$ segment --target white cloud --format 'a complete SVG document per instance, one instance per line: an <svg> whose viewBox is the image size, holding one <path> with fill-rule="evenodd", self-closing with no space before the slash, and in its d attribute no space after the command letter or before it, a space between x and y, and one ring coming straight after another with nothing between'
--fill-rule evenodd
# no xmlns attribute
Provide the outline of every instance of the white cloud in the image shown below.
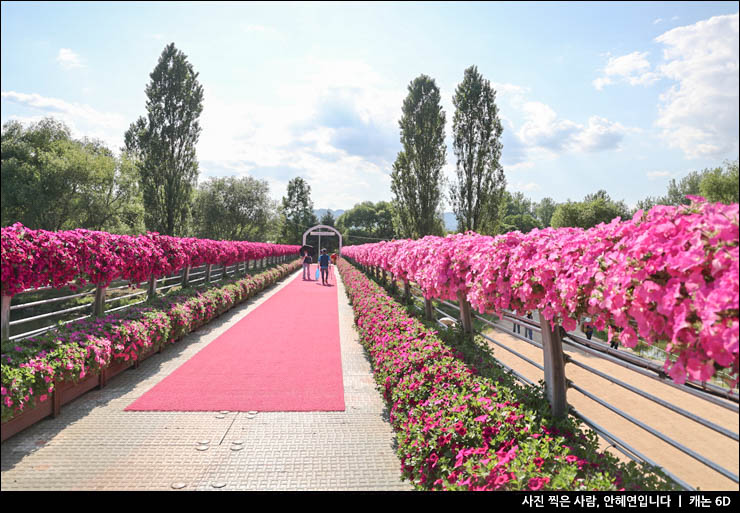
<svg viewBox="0 0 740 513"><path fill-rule="evenodd" d="M509 99L512 103L519 104L523 104L525 95L530 92L530 88L508 83L501 83L491 82L491 85L497 94L497 99L504 97Z"/></svg>
<svg viewBox="0 0 740 513"><path fill-rule="evenodd" d="M599 77L592 82L595 88L600 91L602 90L604 86L612 84L613 82L610 78L606 77Z"/></svg>
<svg viewBox="0 0 740 513"><path fill-rule="evenodd" d="M282 83L276 90L277 99L271 104L244 101L204 85L204 108L201 120L202 132L197 150L205 172L215 176L226 174L248 175L268 180L273 198L278 199L285 194L288 180L301 175L312 187L311 196L317 208L347 209L364 200L377 201L389 199L390 184L389 171L396 149L389 147L389 143L398 144L398 120L406 90L387 82L384 77L362 61L317 59L303 60L293 72L297 80Z"/></svg>
<svg viewBox="0 0 740 513"><path fill-rule="evenodd" d="M738 14L718 16L691 25L675 28L659 36L656 41L666 46L663 55L666 62L659 67L661 75L678 82L660 96L661 103L656 125L662 129L662 135L671 147L680 148L688 157L717 156L737 152L739 128L738 115L739 101L739 59Z"/></svg>
<svg viewBox="0 0 740 513"><path fill-rule="evenodd" d="M588 125L582 128L580 132L573 137L572 147L578 151L587 152L595 152L614 149L619 149L621 141L627 133L639 131L633 128L627 128L617 122L612 122L605 118L597 116L591 116L588 121Z"/></svg>
<svg viewBox="0 0 740 513"><path fill-rule="evenodd" d="M246 25L241 25L243 30L248 33L257 33L267 35L278 35L279 31L273 27L255 24L250 24Z"/></svg>
<svg viewBox="0 0 740 513"><path fill-rule="evenodd" d="M658 18L652 22L654 23L652 24L658 24L664 21L662 18Z"/></svg>
<svg viewBox="0 0 740 513"><path fill-rule="evenodd" d="M647 177L652 180L667 177L672 175L669 171L651 171L646 173Z"/></svg>
<svg viewBox="0 0 740 513"><path fill-rule="evenodd" d="M602 90L604 86L612 84L619 80L627 82L631 85L649 85L657 81L661 77L657 73L650 71L650 64L647 59L648 52L634 52L629 54L618 57L610 57L603 71L605 76L600 77L593 81L594 87L598 90Z"/></svg>
<svg viewBox="0 0 740 513"><path fill-rule="evenodd" d="M662 136L669 146L681 149L688 158L730 156L738 151L739 122L737 114L739 107L739 60L738 13L731 15L718 16L689 25L675 28L660 35L655 41L664 45L663 62L653 69L648 61L648 52L635 52L616 58L610 57L601 77L592 82L597 90L620 81L635 85L650 85L661 79L674 81L674 85L660 94L659 114L655 124L662 129Z"/></svg>
<svg viewBox="0 0 740 513"><path fill-rule="evenodd" d="M81 68L85 67L79 55L75 53L70 49L65 48L61 48L57 56L57 61L62 67L66 69Z"/></svg>
<svg viewBox="0 0 740 513"><path fill-rule="evenodd" d="M540 102L527 102L524 106L525 122L517 133L518 138L523 144L531 149L537 148L554 153L573 152L595 152L619 149L621 142L625 135L636 130L624 126L617 122L612 122L605 118L592 115L585 126L566 119L560 119L552 108Z"/></svg>
<svg viewBox="0 0 740 513"><path fill-rule="evenodd" d="M80 138L85 136L100 139L107 144L112 151L118 152L123 143L123 135L128 126L125 117L117 113L101 112L87 105L76 103L71 103L64 100L33 94L20 93L13 91L1 91L0 96L4 101L10 101L23 106L36 113L26 116L12 116L11 118L25 123L37 121L44 117L51 116L62 121L70 127L73 137Z"/></svg>
<svg viewBox="0 0 740 513"><path fill-rule="evenodd" d="M246 31L251 32L264 32L268 30L268 28L264 26L258 25L247 25L245 28Z"/></svg>
<svg viewBox="0 0 740 513"><path fill-rule="evenodd" d="M527 169L533 168L535 166L535 162L532 160L520 162L510 165L505 165L505 170L508 172Z"/></svg>
<svg viewBox="0 0 740 513"><path fill-rule="evenodd" d="M536 191L541 189L541 186L537 183L533 182L525 183L517 182L510 185L511 190L516 191L531 192Z"/></svg>
<svg viewBox="0 0 740 513"><path fill-rule="evenodd" d="M526 102L523 107L526 120L517 135L526 146L538 147L553 151L563 150L579 128L577 124L567 120L558 119L557 115L554 110L547 105L539 102Z"/></svg>
<svg viewBox="0 0 740 513"><path fill-rule="evenodd" d="M648 69L649 69L650 65L646 58L649 52L635 52L620 57L610 58L605 70L606 75L628 76L643 72Z"/></svg>

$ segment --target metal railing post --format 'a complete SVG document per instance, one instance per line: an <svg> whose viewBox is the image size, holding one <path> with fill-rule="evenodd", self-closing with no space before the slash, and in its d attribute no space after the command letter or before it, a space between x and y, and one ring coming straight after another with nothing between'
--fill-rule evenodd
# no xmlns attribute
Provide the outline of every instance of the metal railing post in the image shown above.
<svg viewBox="0 0 740 513"><path fill-rule="evenodd" d="M10 307L12 296L2 295L1 312L0 318L1 320L1 339L4 341L9 339Z"/></svg>
<svg viewBox="0 0 740 513"><path fill-rule="evenodd" d="M433 304L431 299L424 298L425 306L425 318L428 320L435 320L434 315Z"/></svg>
<svg viewBox="0 0 740 513"><path fill-rule="evenodd" d="M208 263L206 267L205 282L206 283L210 283L212 268L212 264Z"/></svg>
<svg viewBox="0 0 740 513"><path fill-rule="evenodd" d="M93 304L93 309L92 313L94 317L102 317L104 313L105 309L105 300L107 287L97 286L95 292L95 296Z"/></svg>
<svg viewBox="0 0 740 513"><path fill-rule="evenodd" d="M473 333L473 322L472 318L470 305L466 298L465 291L458 291L457 294L458 301L460 308L460 319L465 333Z"/></svg>
<svg viewBox="0 0 740 513"><path fill-rule="evenodd" d="M153 275L151 275L148 284L147 298L150 300L156 297L157 291L157 281L156 277Z"/></svg>
<svg viewBox="0 0 740 513"><path fill-rule="evenodd" d="M184 288L188 286L189 284L189 280L191 267L190 266L186 266L183 271L183 275L181 285Z"/></svg>
<svg viewBox="0 0 740 513"><path fill-rule="evenodd" d="M565 373L565 364L560 331L560 327L557 325L552 326L544 317L540 311L539 315L541 330L544 361L544 371L548 397L554 417L563 417L568 414L567 394L567 385Z"/></svg>

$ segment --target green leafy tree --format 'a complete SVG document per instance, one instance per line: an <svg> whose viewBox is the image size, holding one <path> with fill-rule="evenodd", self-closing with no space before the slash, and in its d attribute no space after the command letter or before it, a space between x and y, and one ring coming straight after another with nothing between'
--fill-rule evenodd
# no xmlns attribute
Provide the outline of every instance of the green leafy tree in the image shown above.
<svg viewBox="0 0 740 513"><path fill-rule="evenodd" d="M660 204L665 204L663 202L663 198L650 196L649 197L639 200L636 205L635 212L641 209L645 211L649 210L653 207Z"/></svg>
<svg viewBox="0 0 740 513"><path fill-rule="evenodd" d="M580 227L582 224L582 218L581 213L582 207L581 203L568 200L567 202L558 204L558 205L551 219L551 226L555 228L564 227Z"/></svg>
<svg viewBox="0 0 740 513"><path fill-rule="evenodd" d="M550 225L551 219L557 207L557 203L550 197L546 197L534 205L534 212L537 219L542 227L549 227Z"/></svg>
<svg viewBox="0 0 740 513"><path fill-rule="evenodd" d="M2 128L2 224L7 225L20 221L27 227L53 230L82 228L120 233L140 233L143 226L140 221L142 212L141 200L136 181L136 174L130 161L124 156L118 158L99 141L85 139L81 141L73 139L66 125L51 118L47 118L26 128L16 121L11 121Z"/></svg>
<svg viewBox="0 0 740 513"><path fill-rule="evenodd" d="M6 225L18 222L35 229L60 230L73 216L75 207L69 199L77 194L79 183L84 178L78 175L79 169L69 162L74 159L75 146L68 128L62 123L51 118L47 118L25 129L18 121L10 121L3 126L1 148L2 198L2 225Z"/></svg>
<svg viewBox="0 0 740 513"><path fill-rule="evenodd" d="M138 174L134 164L125 153L116 158L111 150L98 141L83 139L80 146L84 151L81 165L91 169L86 182L80 185L78 202L82 205L76 225L83 228L118 233L138 234L144 232L142 199L138 181Z"/></svg>
<svg viewBox="0 0 740 513"><path fill-rule="evenodd" d="M391 240L397 236L393 223L393 206L391 202L383 201L375 202L374 208L375 212L375 220L373 233L375 237L385 240Z"/></svg>
<svg viewBox="0 0 740 513"><path fill-rule="evenodd" d="M330 210L326 210L328 211L322 216L320 220L320 224L321 224L334 227L336 222L336 220Z"/></svg>
<svg viewBox="0 0 740 513"><path fill-rule="evenodd" d="M264 241L268 231L268 223L272 216L275 205L269 196L269 186L267 181L248 177L224 177L210 179L198 187L194 208L195 232L198 237L219 240L239 240Z"/></svg>
<svg viewBox="0 0 740 513"><path fill-rule="evenodd" d="M519 231L525 234L535 228L541 227L535 215L533 202L521 192L516 192L512 194L505 190L502 195L502 200L500 203L498 216L499 220L496 228L496 233L504 233L512 231Z"/></svg>
<svg viewBox="0 0 740 513"><path fill-rule="evenodd" d="M287 189L287 196L282 198L281 213L282 222L279 238L280 242L284 244L302 244L302 234L312 226L318 224L318 220L313 211L313 203L311 199L311 189L307 182L299 177L297 177L289 181Z"/></svg>
<svg viewBox="0 0 740 513"><path fill-rule="evenodd" d="M690 200L686 199L685 195L701 195L700 186L702 178L702 171L693 171L681 179L677 182L674 178L670 180L668 187L667 195L662 199L661 203L672 205L690 204Z"/></svg>
<svg viewBox="0 0 740 513"><path fill-rule="evenodd" d="M329 236L321 238L321 246L327 250L329 254L338 251L339 244L339 240L337 236ZM328 226L335 227L336 220L331 210L327 210L324 214L319 221L320 224Z"/></svg>
<svg viewBox="0 0 740 513"><path fill-rule="evenodd" d="M442 169L445 163L446 151L444 140L445 115L440 104L440 92L434 80L424 74L412 81L408 87L408 94L403 103L402 116L399 122L401 143L403 148L393 165L391 177L391 189L393 193L394 217L398 231L406 237L415 238L430 234L443 234L444 230L440 208L441 200Z"/></svg>
<svg viewBox="0 0 740 513"><path fill-rule="evenodd" d="M393 239L395 235L393 224L393 214L391 202L382 201L375 203L367 201L355 205L352 209L345 211L337 220L336 227L342 234L346 244L359 244Z"/></svg>
<svg viewBox="0 0 740 513"><path fill-rule="evenodd" d="M740 200L740 179L738 171L738 161L737 158L734 162L726 161L723 167L704 170L702 178L699 187L700 195L704 197L711 202L719 202L727 204L738 203Z"/></svg>
<svg viewBox="0 0 740 513"><path fill-rule="evenodd" d="M648 197L637 202L636 209L648 210L657 205L687 205L691 202L685 197L688 195L701 196L712 202L721 202L727 204L738 203L740 194L740 178L738 174L738 158L734 161L725 161L721 167L709 168L699 171L693 171L679 180L671 179L668 186L666 195L659 197Z"/></svg>
<svg viewBox="0 0 740 513"><path fill-rule="evenodd" d="M278 243L281 239L283 220L279 201L271 201L270 216L267 223L267 228L265 232L265 242L274 243Z"/></svg>
<svg viewBox="0 0 740 513"><path fill-rule="evenodd" d="M552 216L551 226L556 228L568 226L587 229L602 223L609 223L615 218L619 217L624 220L630 217L631 212L623 201L613 201L605 190L601 190L596 193L587 195L582 202L568 202L559 204Z"/></svg>
<svg viewBox="0 0 740 513"><path fill-rule="evenodd" d="M147 118L141 117L131 125L125 135L126 152L138 159L138 164L145 208L145 221L147 229L169 235L186 235L198 172L198 165L195 147L201 131L199 118L202 111L203 89L197 80L198 76L184 54L172 43L165 47L156 66L150 76L150 82L146 88L147 102Z"/></svg>
<svg viewBox="0 0 740 513"><path fill-rule="evenodd" d="M453 118L453 147L457 160L456 169L458 182L450 184L450 196L452 207L458 221L458 231L464 232L470 230L481 232L485 215L496 212L506 184L504 172L500 162L502 144L500 140L503 130L495 100L496 94L489 81L484 79L473 65L465 70L463 81L459 84L453 97L453 103L456 109Z"/></svg>

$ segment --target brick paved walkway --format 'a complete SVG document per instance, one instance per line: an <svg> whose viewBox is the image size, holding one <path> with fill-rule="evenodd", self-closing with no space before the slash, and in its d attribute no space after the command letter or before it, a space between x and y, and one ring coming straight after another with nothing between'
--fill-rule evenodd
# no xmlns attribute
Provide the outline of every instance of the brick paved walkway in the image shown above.
<svg viewBox="0 0 740 513"><path fill-rule="evenodd" d="M412 486L400 480L400 463L395 453L393 432L385 419L384 405L373 381L369 364L353 328L353 315L340 280L339 285L339 315L346 412L213 413L209 412L124 412L123 409L291 280L299 276L298 272L282 283L142 363L138 369L130 369L116 377L102 390L94 390L65 406L58 418L44 420L2 444L2 490L170 490L174 488L185 490L410 490Z"/></svg>

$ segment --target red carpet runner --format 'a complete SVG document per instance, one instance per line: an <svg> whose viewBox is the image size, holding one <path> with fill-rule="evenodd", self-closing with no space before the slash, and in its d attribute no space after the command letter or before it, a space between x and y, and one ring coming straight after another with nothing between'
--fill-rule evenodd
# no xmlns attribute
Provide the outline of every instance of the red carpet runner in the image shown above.
<svg viewBox="0 0 740 513"><path fill-rule="evenodd" d="M126 411L341 411L345 410L339 335L336 277L330 268L330 286L322 286L319 281L303 281L300 275L186 362L174 372L129 406ZM314 264L311 275L312 280L316 269Z"/></svg>

